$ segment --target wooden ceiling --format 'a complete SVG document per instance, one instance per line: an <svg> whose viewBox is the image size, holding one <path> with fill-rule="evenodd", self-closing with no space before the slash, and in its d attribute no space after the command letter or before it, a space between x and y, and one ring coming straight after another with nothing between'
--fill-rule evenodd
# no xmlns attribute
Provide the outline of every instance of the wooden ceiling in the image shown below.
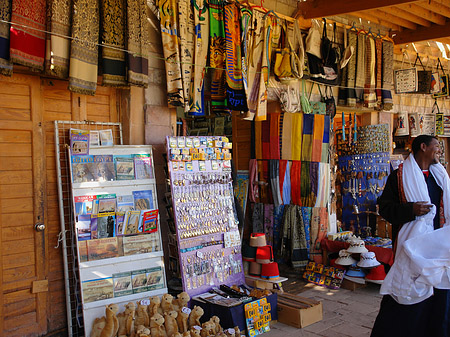
<svg viewBox="0 0 450 337"><path fill-rule="evenodd" d="M390 32L395 44L400 45L414 42L430 40L450 44L450 0L421 0L419 1L403 0L299 0L298 7L294 17L302 17L305 19L342 16L353 18L357 27L360 18L371 22L380 26L386 27L386 31Z"/></svg>

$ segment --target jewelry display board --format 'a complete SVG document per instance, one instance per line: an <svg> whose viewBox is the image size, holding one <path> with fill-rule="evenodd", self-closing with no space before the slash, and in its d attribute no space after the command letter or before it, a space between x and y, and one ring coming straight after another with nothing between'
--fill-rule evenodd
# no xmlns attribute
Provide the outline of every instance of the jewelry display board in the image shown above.
<svg viewBox="0 0 450 337"><path fill-rule="evenodd" d="M224 284L229 285L246 283L242 267L241 242L238 227L238 221L234 203L231 167L231 144L226 137L166 137L167 153L177 240L179 251L179 263L183 288L191 296L206 292L212 288Z"/></svg>
<svg viewBox="0 0 450 337"><path fill-rule="evenodd" d="M83 156L68 154L71 162L72 192L79 270L79 279L85 330L85 335L89 336L94 318L104 316L105 306L113 303L118 304L121 312L124 304L167 293L156 190L156 185L151 146L130 145L90 148L89 155Z"/></svg>

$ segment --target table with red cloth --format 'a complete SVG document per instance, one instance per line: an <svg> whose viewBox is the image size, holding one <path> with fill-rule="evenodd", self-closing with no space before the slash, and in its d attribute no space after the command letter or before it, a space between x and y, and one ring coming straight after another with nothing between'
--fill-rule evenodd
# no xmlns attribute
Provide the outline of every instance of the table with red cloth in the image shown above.
<svg viewBox="0 0 450 337"><path fill-rule="evenodd" d="M321 242L321 246L323 253L324 263L328 262L328 253L333 252L338 252L342 249L346 249L351 245L347 242L337 241L332 241L325 238ZM366 245L366 248L370 251L374 252L378 261L390 265L392 265L394 261L394 251L390 248L386 248L369 245Z"/></svg>

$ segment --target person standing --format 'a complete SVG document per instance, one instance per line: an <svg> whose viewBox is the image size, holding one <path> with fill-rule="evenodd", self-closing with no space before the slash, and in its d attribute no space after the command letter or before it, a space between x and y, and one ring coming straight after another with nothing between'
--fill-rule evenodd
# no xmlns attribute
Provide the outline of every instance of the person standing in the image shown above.
<svg viewBox="0 0 450 337"><path fill-rule="evenodd" d="M450 275L444 275L445 268L450 268L450 250L448 246L438 252L434 247L441 247L438 241L450 242L449 230L450 220L450 180L445 169L438 161L441 154L438 140L434 136L420 135L412 142L412 153L399 168L390 174L382 195L378 198L379 212L382 217L392 224L393 249L395 250L395 261L388 273L380 291L383 296L378 314L373 327L371 337L407 336L428 337L450 337L450 328Z"/></svg>

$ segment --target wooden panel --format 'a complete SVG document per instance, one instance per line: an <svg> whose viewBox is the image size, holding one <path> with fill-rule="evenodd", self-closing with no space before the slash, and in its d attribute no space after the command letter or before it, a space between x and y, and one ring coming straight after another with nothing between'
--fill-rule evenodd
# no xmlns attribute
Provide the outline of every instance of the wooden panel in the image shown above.
<svg viewBox="0 0 450 337"><path fill-rule="evenodd" d="M87 109L88 117L91 116L108 116L109 118L110 113L110 109L109 105L91 104L88 103L87 105Z"/></svg>
<svg viewBox="0 0 450 337"><path fill-rule="evenodd" d="M30 312L34 311L36 308L36 301L34 298L30 298L25 300L5 305L5 317L7 317L23 315Z"/></svg>
<svg viewBox="0 0 450 337"><path fill-rule="evenodd" d="M12 254L8 256L3 256L2 261L3 259L3 269L15 268L20 267L34 265L35 263L35 253L33 250L33 252L26 254Z"/></svg>
<svg viewBox="0 0 450 337"><path fill-rule="evenodd" d="M3 171L1 175L0 176L0 184L2 184L9 185L11 189L16 188L15 186L21 183L27 184L32 183L32 178L30 175L30 171ZM1 160L5 160L3 157Z"/></svg>
<svg viewBox="0 0 450 337"><path fill-rule="evenodd" d="M0 160L0 171L21 170L31 170L32 168L31 158L29 157L9 157L7 158L9 159L5 160L4 159Z"/></svg>
<svg viewBox="0 0 450 337"><path fill-rule="evenodd" d="M6 156L8 157L13 156L17 157L26 156L31 156L31 145L29 144L10 144L0 143L0 156Z"/></svg>
<svg viewBox="0 0 450 337"><path fill-rule="evenodd" d="M15 143L30 143L31 141L31 135L29 131L6 130L5 130L2 130L0 134L0 142Z"/></svg>
<svg viewBox="0 0 450 337"><path fill-rule="evenodd" d="M33 336L37 336L35 331L39 331L39 326L37 323L31 322L26 322L25 325L17 327L16 329L12 330L6 332L8 337L14 337ZM13 325L17 322L14 322L10 325Z"/></svg>
<svg viewBox="0 0 450 337"><path fill-rule="evenodd" d="M8 241L15 241L17 242L18 240L34 238L34 234L35 232L33 226L33 224L31 224L27 226L18 226L2 228L2 232L3 242Z"/></svg>
<svg viewBox="0 0 450 337"><path fill-rule="evenodd" d="M44 98L49 98L54 100L71 101L71 92L66 89L44 88L43 93Z"/></svg>
<svg viewBox="0 0 450 337"><path fill-rule="evenodd" d="M90 104L96 104L109 105L109 96L107 95L96 95L94 96L88 96L87 99L87 103Z"/></svg>
<svg viewBox="0 0 450 337"><path fill-rule="evenodd" d="M44 116L44 120L47 121L61 120L70 121L72 116L71 114L64 112L46 112Z"/></svg>
<svg viewBox="0 0 450 337"><path fill-rule="evenodd" d="M44 101L44 108L45 112L51 111L54 112L62 113L66 113L70 114L71 112L71 101L67 100L58 100L49 98L45 98Z"/></svg>
<svg viewBox="0 0 450 337"><path fill-rule="evenodd" d="M13 95L0 93L0 107L4 108L25 109L30 109L30 100L29 96L21 95Z"/></svg>
<svg viewBox="0 0 450 337"><path fill-rule="evenodd" d="M31 118L29 109L25 109L5 108L0 106L0 118L1 120L22 121L29 121Z"/></svg>
<svg viewBox="0 0 450 337"><path fill-rule="evenodd" d="M33 198L31 197L27 198L7 199L6 198L2 200L2 204L0 210L3 213L13 213L32 212L33 210L33 206L32 204Z"/></svg>
<svg viewBox="0 0 450 337"><path fill-rule="evenodd" d="M5 283L9 283L16 282L23 280L30 280L30 281L35 279L35 267L32 265L28 266L26 266L13 269L5 270L3 273L3 278Z"/></svg>
<svg viewBox="0 0 450 337"><path fill-rule="evenodd" d="M12 214L0 214L1 221L2 225L3 228L12 227L17 227L28 225L32 226L33 224L33 217L32 213L24 213L16 214L10 213ZM11 234L10 230L7 234Z"/></svg>
<svg viewBox="0 0 450 337"><path fill-rule="evenodd" d="M3 256L11 255L17 253L24 253L33 252L34 250L34 241L31 239L25 239L20 241L20 244L17 243L17 241L6 241L2 242L1 250Z"/></svg>
<svg viewBox="0 0 450 337"><path fill-rule="evenodd" d="M416 4L403 4L405 5L398 6L398 7L423 18L439 25L444 25L446 20L445 21L445 17L430 11Z"/></svg>
<svg viewBox="0 0 450 337"><path fill-rule="evenodd" d="M5 327L4 325L5 330L15 330L19 327L23 326L25 322L29 323L31 322L35 322L37 317L35 312L31 312L17 317L5 318L4 323ZM10 332L14 333L14 331Z"/></svg>
<svg viewBox="0 0 450 337"><path fill-rule="evenodd" d="M0 82L0 93L5 94L14 95L29 96L30 92L30 90L29 85L24 84L12 83Z"/></svg>

